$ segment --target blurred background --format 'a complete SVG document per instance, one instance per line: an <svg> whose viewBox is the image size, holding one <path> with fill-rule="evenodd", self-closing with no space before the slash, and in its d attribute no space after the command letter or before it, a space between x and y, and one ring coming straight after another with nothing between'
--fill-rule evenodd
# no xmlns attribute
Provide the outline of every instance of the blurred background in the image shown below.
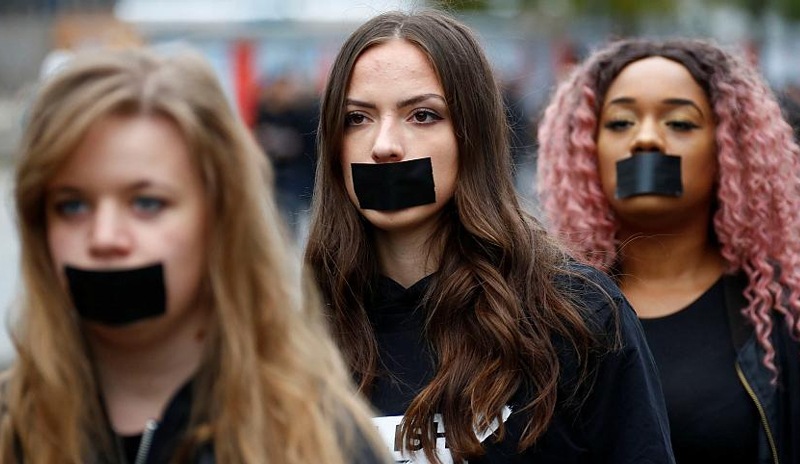
<svg viewBox="0 0 800 464"><path fill-rule="evenodd" d="M367 18L386 10L434 6L451 10L478 31L502 83L512 130L518 189L532 212L536 213L534 190L535 158L535 124L556 83L591 50L612 38L627 36L705 36L740 49L759 66L781 100L789 120L797 127L800 101L800 0L531 0L397 1L291 0L1 0L0 9L0 123L0 366L13 359L13 350L5 331L13 316L15 292L19 284L18 245L14 229L12 190L13 163L28 104L39 83L76 51L100 47L153 46L167 53L188 45L201 51L212 63L231 102L251 129L275 168L277 199L293 234L301 246L304 240L315 165L314 137L318 116L318 98L334 55L347 34Z"/></svg>

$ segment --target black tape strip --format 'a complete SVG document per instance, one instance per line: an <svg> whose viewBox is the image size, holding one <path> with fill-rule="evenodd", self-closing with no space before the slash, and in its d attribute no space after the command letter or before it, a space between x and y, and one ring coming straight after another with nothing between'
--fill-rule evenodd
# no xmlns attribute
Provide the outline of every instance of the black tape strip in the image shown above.
<svg viewBox="0 0 800 464"><path fill-rule="evenodd" d="M637 153L630 157L618 161L616 165L617 173L617 179L616 198L623 199L639 195L659 195L679 197L683 194L683 186L681 176L681 160L679 156L665 154L658 152Z"/></svg>
<svg viewBox="0 0 800 464"><path fill-rule="evenodd" d="M421 158L408 161L380 163L352 163L351 166L355 193L358 199L360 208L367 209L388 211L397 210L428 204L435 203L436 199L431 160L430 158Z"/></svg>
<svg viewBox="0 0 800 464"><path fill-rule="evenodd" d="M88 270L65 266L65 272L74 306L79 315L85 320L115 326L130 324L145 319L162 315L166 312L166 294L163 265L156 264L140 268L120 270Z"/></svg>

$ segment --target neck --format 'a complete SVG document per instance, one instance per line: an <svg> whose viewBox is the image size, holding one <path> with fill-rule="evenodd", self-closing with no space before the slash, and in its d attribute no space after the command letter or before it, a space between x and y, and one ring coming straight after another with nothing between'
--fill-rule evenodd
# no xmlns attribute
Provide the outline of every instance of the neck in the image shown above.
<svg viewBox="0 0 800 464"><path fill-rule="evenodd" d="M381 272L404 287L408 288L426 276L436 271L438 267L438 259L428 253L429 249L432 230L427 229L419 229L409 232L388 232L376 230L375 235L375 240Z"/></svg>
<svg viewBox="0 0 800 464"><path fill-rule="evenodd" d="M156 329L148 326L149 322L138 323L136 327L117 329L102 328L92 332L88 337L103 397L112 427L119 435L133 435L141 432L149 419L159 419L171 398L197 371L204 355L207 314L188 320L181 320L164 330L166 336L158 337L151 336Z"/></svg>
<svg viewBox="0 0 800 464"><path fill-rule="evenodd" d="M633 276L637 279L652 280L673 279L683 276L691 276L710 263L721 264L722 260L719 250L706 239L693 240L683 236L658 234L660 235L633 235L621 238L620 253L621 269L623 273L623 280Z"/></svg>
<svg viewBox="0 0 800 464"><path fill-rule="evenodd" d="M689 304L711 286L724 273L725 263L718 248L708 238L707 223L696 224L657 233L634 233L623 229L620 233L620 262L621 268L620 287L631 302L639 315L645 317L654 317L666 315L677 311Z"/></svg>

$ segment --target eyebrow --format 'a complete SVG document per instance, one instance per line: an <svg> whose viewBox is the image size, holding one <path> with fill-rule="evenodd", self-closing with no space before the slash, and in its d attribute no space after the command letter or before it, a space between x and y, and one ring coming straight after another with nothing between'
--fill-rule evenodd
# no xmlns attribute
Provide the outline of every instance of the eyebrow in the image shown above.
<svg viewBox="0 0 800 464"><path fill-rule="evenodd" d="M67 185L62 185L64 186L59 185L51 188L46 189L45 194L49 196L58 194L59 195L63 195L67 194L71 195L80 193L80 189Z"/></svg>
<svg viewBox="0 0 800 464"><path fill-rule="evenodd" d="M681 98L669 98L662 100L662 103L673 106L689 106L695 108L705 119L706 115L695 102L689 99ZM620 97L609 101L608 105L615 104L631 104L635 103L636 99L629 97Z"/></svg>
<svg viewBox="0 0 800 464"><path fill-rule="evenodd" d="M426 93L428 94L423 94L399 101L396 105L398 109L417 104L430 99L437 99L446 104L445 98L440 95L432 93ZM350 98L346 98L345 104L355 106L372 109L377 109L375 104Z"/></svg>
<svg viewBox="0 0 800 464"><path fill-rule="evenodd" d="M164 183L156 182L149 180L140 180L131 183L124 187L125 191L133 192L153 187L157 188L170 189L170 187ZM80 194L84 190L79 187L69 184L62 185L57 185L47 190L46 194Z"/></svg>

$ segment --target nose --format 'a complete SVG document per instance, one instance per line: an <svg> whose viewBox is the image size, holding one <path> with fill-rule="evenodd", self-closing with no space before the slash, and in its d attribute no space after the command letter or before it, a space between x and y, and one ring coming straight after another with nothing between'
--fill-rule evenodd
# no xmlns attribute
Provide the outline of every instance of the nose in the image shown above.
<svg viewBox="0 0 800 464"><path fill-rule="evenodd" d="M96 206L91 222L89 233L89 252L93 257L104 259L124 256L130 253L133 242L130 229L125 223L124 213L119 206L109 203L101 203Z"/></svg>
<svg viewBox="0 0 800 464"><path fill-rule="evenodd" d="M393 162L400 161L404 158L402 138L402 129L398 123L388 118L384 118L381 122L372 149L372 158L376 163Z"/></svg>
<svg viewBox="0 0 800 464"><path fill-rule="evenodd" d="M664 141L658 122L648 119L641 122L639 129L635 134L630 151L631 154L653 151L664 152L665 150Z"/></svg>

